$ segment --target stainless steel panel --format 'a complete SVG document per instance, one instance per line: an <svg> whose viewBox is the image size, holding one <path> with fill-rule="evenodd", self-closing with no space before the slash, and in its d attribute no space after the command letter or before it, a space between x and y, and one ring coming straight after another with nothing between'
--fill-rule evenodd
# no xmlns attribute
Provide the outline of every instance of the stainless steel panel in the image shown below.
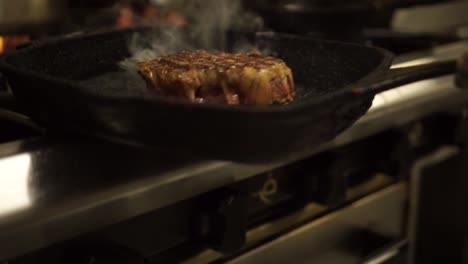
<svg viewBox="0 0 468 264"><path fill-rule="evenodd" d="M26 28L33 28L49 24L57 21L66 15L67 7L67 1L61 0L0 0L0 32L13 33L19 30L22 30Z"/></svg>
<svg viewBox="0 0 468 264"><path fill-rule="evenodd" d="M285 263L358 263L365 258L348 248L355 246L350 244L364 243L367 241L359 241L355 235L363 230L386 237L391 240L398 241L405 236L404 231L408 188L406 183L398 183L355 202L337 211L320 218L277 239L228 262L232 264Z"/></svg>

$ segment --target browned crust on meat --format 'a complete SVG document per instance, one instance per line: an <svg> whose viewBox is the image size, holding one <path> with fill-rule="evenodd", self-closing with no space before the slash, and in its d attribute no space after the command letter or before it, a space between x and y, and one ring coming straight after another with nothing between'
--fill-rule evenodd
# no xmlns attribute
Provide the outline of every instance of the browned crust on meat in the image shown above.
<svg viewBox="0 0 468 264"><path fill-rule="evenodd" d="M159 95L180 97L195 102L265 105L276 102L285 104L290 102L294 99L295 93L293 77L290 68L280 59L255 53L237 54L224 53L212 54L203 50L185 51L174 54L159 57L150 61L137 63L138 72L146 81L149 88Z"/></svg>

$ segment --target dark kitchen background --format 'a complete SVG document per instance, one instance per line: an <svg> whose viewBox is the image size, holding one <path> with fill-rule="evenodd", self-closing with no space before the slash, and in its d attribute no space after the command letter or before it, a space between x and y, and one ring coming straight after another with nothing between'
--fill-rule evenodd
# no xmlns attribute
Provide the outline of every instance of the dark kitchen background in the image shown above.
<svg viewBox="0 0 468 264"><path fill-rule="evenodd" d="M333 140L307 150L303 155L265 164L254 164L202 159L196 155L163 150L150 150L47 129L28 115L12 94L8 74L0 72L0 263L81 263L85 264L120 263L468 263L466 245L468 221L466 217L468 158L466 150L468 97L464 89L468 87L468 1L404 0L250 0L239 1L217 0L0 0L0 54L20 51L24 48L51 40L86 34L143 27L186 26L209 42L224 40L224 32L250 32L268 31L383 48L396 55L392 68L453 59L458 61L455 73L405 85L377 95L367 114Z"/></svg>

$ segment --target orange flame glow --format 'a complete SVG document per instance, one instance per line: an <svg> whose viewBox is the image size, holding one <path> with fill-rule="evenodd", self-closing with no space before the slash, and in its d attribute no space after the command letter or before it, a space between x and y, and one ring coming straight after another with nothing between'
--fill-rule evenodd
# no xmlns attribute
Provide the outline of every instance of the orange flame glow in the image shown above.
<svg viewBox="0 0 468 264"><path fill-rule="evenodd" d="M4 52L4 38L0 36L0 54Z"/></svg>
<svg viewBox="0 0 468 264"><path fill-rule="evenodd" d="M185 25L187 22L183 15L176 11L172 11L162 12L158 9L152 6L146 6L143 10L139 11L134 10L131 6L123 4L120 8L120 12L116 22L116 28L126 28L139 25L171 24L176 25Z"/></svg>
<svg viewBox="0 0 468 264"><path fill-rule="evenodd" d="M0 36L0 54L7 51L13 50L19 45L26 43L30 41L30 37L26 35L11 36L9 35L7 36Z"/></svg>

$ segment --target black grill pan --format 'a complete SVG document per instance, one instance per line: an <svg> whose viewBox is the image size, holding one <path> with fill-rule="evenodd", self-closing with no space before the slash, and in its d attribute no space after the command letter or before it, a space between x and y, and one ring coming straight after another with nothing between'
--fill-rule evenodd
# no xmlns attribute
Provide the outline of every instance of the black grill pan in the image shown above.
<svg viewBox="0 0 468 264"><path fill-rule="evenodd" d="M345 43L324 41L289 35L266 33L258 33L245 39L258 47L284 59L292 69L297 87L297 98L293 103L284 106L274 105L265 107L192 104L181 100L152 96L145 92L144 82L118 67L118 62L130 55L128 44L135 33L152 39L159 34L159 29L149 28L135 29L91 34L60 38L34 45L3 56L0 61L0 69L7 77L17 101L32 118L54 131L61 131L84 134L132 145L161 148L189 153L205 158L253 162L264 162L289 158L318 144L331 139L351 125L369 109L375 94L400 85L426 78L454 72L455 62L446 62L389 70L393 58L392 54L382 49ZM239 40L238 35L232 39L231 44Z"/></svg>

